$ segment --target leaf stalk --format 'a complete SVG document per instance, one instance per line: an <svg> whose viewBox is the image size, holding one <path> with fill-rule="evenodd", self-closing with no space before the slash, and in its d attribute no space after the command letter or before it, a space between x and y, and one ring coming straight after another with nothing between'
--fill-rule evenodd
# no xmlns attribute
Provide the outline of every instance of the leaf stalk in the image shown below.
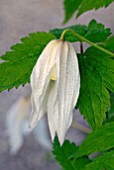
<svg viewBox="0 0 114 170"><path fill-rule="evenodd" d="M92 130L91 129L81 125L82 124L76 123L78 122L73 121L71 126L74 128L75 128L87 134L89 134Z"/></svg>
<svg viewBox="0 0 114 170"><path fill-rule="evenodd" d="M60 38L62 40L64 40L64 37L67 32L70 32L76 36L80 41L81 42L85 42L96 48L105 53L108 55L109 55L113 57L114 57L114 53L111 52L103 48L92 42L80 35L74 31L70 29L67 29L63 31Z"/></svg>

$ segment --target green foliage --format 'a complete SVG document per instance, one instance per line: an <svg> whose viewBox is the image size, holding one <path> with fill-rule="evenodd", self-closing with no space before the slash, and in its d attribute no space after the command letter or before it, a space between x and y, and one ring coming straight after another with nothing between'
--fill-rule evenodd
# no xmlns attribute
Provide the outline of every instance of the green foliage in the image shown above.
<svg viewBox="0 0 114 170"><path fill-rule="evenodd" d="M21 84L23 85L30 81L30 75L33 68L39 56L44 48L50 40L55 39L54 35L53 35L50 33L40 32L35 33L29 34L29 36L21 39L21 43L19 44L17 44L11 47L11 51L7 52L6 53L5 55L1 56L1 59L5 61L0 64L0 92L7 89L9 90L14 87L18 88Z"/></svg>
<svg viewBox="0 0 114 170"><path fill-rule="evenodd" d="M53 34L58 38L60 38L61 34L64 31L62 30L69 29L70 29L76 32L82 36L83 36L89 40L95 43L102 42L106 40L107 38L108 37L109 37L111 33L109 28L104 28L104 25L100 23L98 23L94 20L91 20L89 24L87 25L89 26L83 25L76 25L68 27L61 29L56 29L49 31ZM71 32L67 32L65 35L65 39L66 41L75 42L79 41L77 37L72 34Z"/></svg>
<svg viewBox="0 0 114 170"><path fill-rule="evenodd" d="M111 124L103 126L106 127L99 130L99 129L94 132L93 132L87 137L88 141L84 140L87 141L80 146L82 147L77 147L74 143L70 143L67 139L61 147L58 140L56 136L53 145L53 154L54 154L56 159L60 164L64 170L104 170L103 168L106 168L106 170L113 170L114 166L114 150L104 153L97 157L92 160L94 161L90 161L87 157L81 157L86 155L89 153L89 154L95 152L96 150L99 151L99 149L96 147L99 146L100 150L103 149L104 151L106 148L106 140L108 146L114 146L114 128L114 124L110 125ZM77 157L70 159L74 152ZM110 129L113 127L113 130ZM113 139L110 141L111 138ZM104 131L106 130L106 133ZM107 132L107 136L105 136L106 135ZM112 133L113 131L113 134L110 133ZM105 139L107 138L108 140ZM102 145L103 142L103 147ZM90 151L91 150L92 148L92 151ZM104 135L104 133L106 134ZM89 152L87 151L89 150ZM102 133L103 132L103 135ZM80 155L81 153L81 156ZM81 158L78 158L79 157Z"/></svg>
<svg viewBox="0 0 114 170"><path fill-rule="evenodd" d="M105 28L103 24L101 23L97 23L96 20L95 21L94 19L90 21L88 25L88 30L84 37L93 42L96 43L105 41L107 38L107 37L111 35L110 28Z"/></svg>
<svg viewBox="0 0 114 170"><path fill-rule="evenodd" d="M65 16L64 23L68 22L68 21L72 16L75 12L76 10L78 11L77 16L78 17L82 14L90 10L94 10L93 9L97 10L102 7L108 7L113 1L114 3L114 0L100 0L102 1L96 0L87 0L89 1L85 0L64 0L64 4Z"/></svg>
<svg viewBox="0 0 114 170"><path fill-rule="evenodd" d="M109 89L110 91L114 91L114 71L113 73L114 65L114 58L110 57L98 50L97 50L93 47L89 47L85 52L83 55L79 56L79 61L81 77L81 86L79 99L78 104L80 111L84 116L87 120L91 127L94 128L99 126L102 125L103 120L105 117L105 113L110 105L110 96L108 90Z"/></svg>
<svg viewBox="0 0 114 170"><path fill-rule="evenodd" d="M107 124L100 127L95 130L89 134L80 146L78 150L76 151L75 158L77 158L91 154L95 152L104 151L108 150L109 149L114 148L114 122L110 123L107 123Z"/></svg>
<svg viewBox="0 0 114 170"><path fill-rule="evenodd" d="M96 9L94 10L96 10L102 7L108 7L113 1L114 3L114 0L100 0L102 1L96 0L89 0L87 3L87 0L82 0L82 2L79 8L77 16L78 17L82 14L90 10Z"/></svg>
<svg viewBox="0 0 114 170"><path fill-rule="evenodd" d="M65 23L71 18L74 13L79 7L82 2L82 0L65 0L64 3L65 14L65 18L64 23Z"/></svg>
<svg viewBox="0 0 114 170"><path fill-rule="evenodd" d="M98 157L91 163L86 165L84 169L85 170L114 170L114 150L111 151L106 153L105 153L102 155Z"/></svg>
<svg viewBox="0 0 114 170"><path fill-rule="evenodd" d="M110 101L111 105L109 109L108 110L108 117L110 121L114 121L114 93L113 91L110 95Z"/></svg>
<svg viewBox="0 0 114 170"><path fill-rule="evenodd" d="M57 37L58 40L60 38L61 34L65 29L69 29L73 30L79 34L83 36L86 34L87 30L87 26L83 25L75 25L68 27L64 28L60 28L61 29L56 28L58 29L55 29L49 31ZM64 38L66 41L75 42L79 41L77 37L72 34L71 32L67 32L64 37Z"/></svg>
<svg viewBox="0 0 114 170"><path fill-rule="evenodd" d="M90 160L86 157L80 158L74 161L74 160L69 159L72 154L74 154L74 152L76 152L78 148L74 143L70 143L67 139L61 147L59 143L59 142L56 136L53 144L53 154L54 154L56 159L60 164L63 168L65 170L83 170L83 168L86 164L90 162Z"/></svg>
<svg viewBox="0 0 114 170"><path fill-rule="evenodd" d="M110 37L103 42L102 44L106 46L107 49L113 52L114 52L114 36L112 36Z"/></svg>

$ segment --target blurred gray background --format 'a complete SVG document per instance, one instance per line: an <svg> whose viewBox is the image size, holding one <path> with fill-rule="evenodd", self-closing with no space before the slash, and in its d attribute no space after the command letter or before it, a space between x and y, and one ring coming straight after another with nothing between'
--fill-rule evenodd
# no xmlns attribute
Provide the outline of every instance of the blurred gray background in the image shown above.
<svg viewBox="0 0 114 170"><path fill-rule="evenodd" d="M10 46L18 42L19 42L20 38L26 35L31 32L42 31L47 31L56 27L62 27L61 23L62 23L64 17L63 2L62 0L4 0L0 0L0 55L6 51L10 49ZM0 94L0 170L45 170L47 169L52 170L56 170L60 168L55 161L49 159L48 152L42 147L38 143L34 138L33 133L29 136L25 137L25 141L22 148L16 156L10 156L9 151L9 147L6 135L4 133L6 128L5 123L6 114L9 109L14 102L22 95L30 93L30 88L28 84L24 88L19 86L18 90L13 89L9 92L5 91ZM74 24L80 24L78 23L86 24L93 18L100 22L104 23L106 27L111 27L113 34L114 32L114 2L111 6L106 9L101 9L96 12L94 11L88 12L79 17L79 19L75 20L75 16L69 21L67 25ZM73 132L69 132L71 137Z"/></svg>

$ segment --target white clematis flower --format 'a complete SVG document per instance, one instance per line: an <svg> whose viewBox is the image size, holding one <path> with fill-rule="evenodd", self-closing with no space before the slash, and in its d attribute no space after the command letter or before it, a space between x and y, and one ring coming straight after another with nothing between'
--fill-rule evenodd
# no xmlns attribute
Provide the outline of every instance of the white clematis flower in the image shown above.
<svg viewBox="0 0 114 170"><path fill-rule="evenodd" d="M7 134L9 138L7 139L9 139L10 149L10 153L14 155L18 152L21 147L23 143L23 137L25 126L24 128L25 123L27 120L29 116L30 106L30 101L29 97L22 97L18 99L12 106L9 110L6 118Z"/></svg>
<svg viewBox="0 0 114 170"><path fill-rule="evenodd" d="M31 110L31 106L30 97L23 96L17 100L11 107L8 112L8 113L6 117L6 125L7 129L6 132L8 136L8 140L10 147L10 152L12 155L16 155L22 146L24 141L24 135L27 135L27 133L29 126L29 115ZM43 118L39 123L37 127L35 128L33 132L35 137L39 144L45 148L46 149L50 150L51 146L51 142L47 132L47 127L45 123L45 119Z"/></svg>
<svg viewBox="0 0 114 170"><path fill-rule="evenodd" d="M51 133L52 141L57 133L57 135L61 145L63 144L66 132L71 124L73 115L72 113L73 109L74 108L77 101L79 95L80 81L80 77L79 73L78 62L76 54L71 44L67 42L60 40L52 40L52 41L48 43L48 44L43 51L34 68L33 69L31 76L31 81L32 95L31 99L32 103L32 114L30 124L30 128L32 129L36 126L38 122L42 117L47 112L49 127Z"/></svg>

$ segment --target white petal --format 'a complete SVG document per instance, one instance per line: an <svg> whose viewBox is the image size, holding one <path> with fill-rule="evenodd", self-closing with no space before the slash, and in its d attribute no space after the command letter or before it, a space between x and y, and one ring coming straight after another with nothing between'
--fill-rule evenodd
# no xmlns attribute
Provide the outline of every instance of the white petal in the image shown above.
<svg viewBox="0 0 114 170"><path fill-rule="evenodd" d="M58 111L58 107L57 109L58 105L57 100L58 97L57 94L58 96L57 91L57 84L59 76L59 67L58 67L59 65L61 54L62 47L63 43L64 42L59 40L59 43L57 48L56 59L56 63L54 67L56 70L53 71L56 72L56 76L57 80L55 81L51 81L51 83L53 87L51 91L50 92L48 100L48 106L47 110L48 114L48 119L49 127L51 135L52 141L54 140L55 135L57 131L57 127Z"/></svg>
<svg viewBox="0 0 114 170"><path fill-rule="evenodd" d="M31 118L29 126L30 129L34 129L32 128L36 127L37 124L39 120L43 117L47 110L47 107L48 97L50 93L52 86L50 82L47 88L47 90L45 94L45 98L44 96L42 103L41 101L38 102L37 107L41 108L40 109L38 113L36 106L37 105L35 105L33 96L31 95L32 110Z"/></svg>
<svg viewBox="0 0 114 170"><path fill-rule="evenodd" d="M33 97L36 99L34 99L35 101L36 106L37 104L37 100L39 100L40 95L42 96L46 90L46 86L47 87L50 80L50 76L53 66L55 65L57 46L58 45L57 40L54 40L50 42L45 48L39 58L32 72L31 77L31 85Z"/></svg>
<svg viewBox="0 0 114 170"><path fill-rule="evenodd" d="M80 80L78 64L77 57L75 52L72 46L66 42L63 42L63 46L61 52L59 66L58 65L59 71L59 76L57 84L57 100L58 104L57 108L58 110L55 117L56 117L57 127L57 132L60 143L62 144L64 140L65 136L65 134L71 123L72 117L72 111L75 105L79 94Z"/></svg>
<svg viewBox="0 0 114 170"><path fill-rule="evenodd" d="M28 119L30 108L30 98L22 97L11 107L11 108L8 113L6 123L7 127L7 131L9 138L9 142L10 146L11 154L16 154L21 147L23 143L23 128L24 122Z"/></svg>
<svg viewBox="0 0 114 170"><path fill-rule="evenodd" d="M40 57L37 62L32 72L31 77L31 83L32 93L33 109L34 107L32 115L33 116L32 121L30 126L32 127L36 126L37 123L44 114L46 111L46 105L49 92L48 85L49 87L50 78L52 71L56 62L56 57L58 42L57 40L53 40L47 45L40 56Z"/></svg>
<svg viewBox="0 0 114 170"><path fill-rule="evenodd" d="M52 81L50 82L51 84L51 89L48 100L47 111L48 115L47 113L48 119L49 129L51 134L52 142L54 140L56 129L55 124L55 120L54 115L56 114L54 114L56 111L56 109L54 105L55 105L56 95L56 81Z"/></svg>

